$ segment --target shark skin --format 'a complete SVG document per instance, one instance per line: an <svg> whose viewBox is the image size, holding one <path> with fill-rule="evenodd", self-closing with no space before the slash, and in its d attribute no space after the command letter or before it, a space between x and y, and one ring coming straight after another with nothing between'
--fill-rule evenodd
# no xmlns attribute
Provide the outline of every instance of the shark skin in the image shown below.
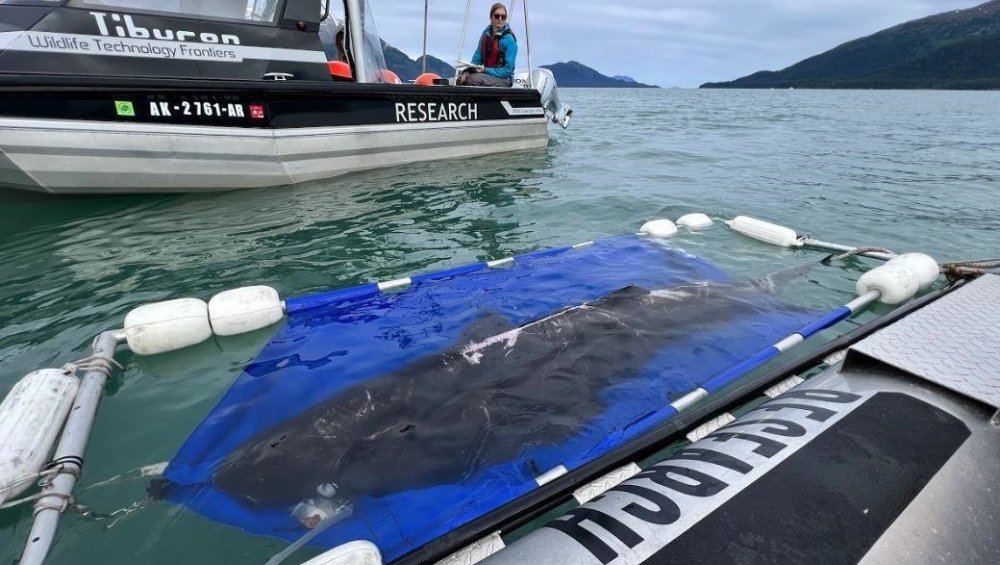
<svg viewBox="0 0 1000 565"><path fill-rule="evenodd" d="M759 313L760 285L702 284L659 290L629 287L514 328L494 314L473 323L456 345L438 354L426 356L399 370L358 383L241 444L220 463L212 477L216 487L251 507L293 507L335 501L337 506L361 496L375 497L442 484L460 484L473 478L480 469L517 458L526 446L555 445L565 441L605 409L601 390L641 373L653 355L678 338ZM329 513L318 512L303 522L312 527ZM778 305L790 312L802 313L800 308Z"/></svg>

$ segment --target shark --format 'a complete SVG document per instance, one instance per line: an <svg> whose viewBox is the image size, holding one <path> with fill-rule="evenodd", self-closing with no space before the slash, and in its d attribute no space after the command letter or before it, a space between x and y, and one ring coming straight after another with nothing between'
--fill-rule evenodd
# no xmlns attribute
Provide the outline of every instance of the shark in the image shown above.
<svg viewBox="0 0 1000 565"><path fill-rule="evenodd" d="M226 456L214 470L213 485L247 506L288 509L310 528L334 515L349 515L350 502L360 497L380 497L407 490L470 481L483 468L516 459L523 450L536 446L559 445L606 409L601 392L642 372L654 355L679 338L761 313L760 300L772 280L752 284L706 283L652 290L632 285L598 298L516 326L495 314L488 314L472 323L453 345L437 353L418 358L406 366L353 385L245 441ZM768 307L800 314L805 310L770 300Z"/></svg>

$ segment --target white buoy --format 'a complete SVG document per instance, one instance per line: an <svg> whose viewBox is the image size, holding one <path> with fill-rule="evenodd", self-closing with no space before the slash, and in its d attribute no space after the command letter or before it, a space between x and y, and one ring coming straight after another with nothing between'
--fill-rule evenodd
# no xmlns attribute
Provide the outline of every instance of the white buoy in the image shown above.
<svg viewBox="0 0 1000 565"><path fill-rule="evenodd" d="M786 247L801 247L802 243L794 230L777 224L745 216L738 216L732 220L726 222L733 230L758 240L775 245Z"/></svg>
<svg viewBox="0 0 1000 565"><path fill-rule="evenodd" d="M713 226L713 221L706 215L702 213L691 213L681 217L676 221L677 226L685 227L692 230L698 230L707 228Z"/></svg>
<svg viewBox="0 0 1000 565"><path fill-rule="evenodd" d="M917 279L920 293L932 285L937 279L940 273L940 268L937 262L931 257L925 254L919 253L907 253L898 256L887 262L886 265L903 265L913 272Z"/></svg>
<svg viewBox="0 0 1000 565"><path fill-rule="evenodd" d="M140 355L148 355L172 351L200 343L212 336L212 329L209 319L208 306L203 300L192 298L183 298L139 306L126 315L124 326L126 340L131 350Z"/></svg>
<svg viewBox="0 0 1000 565"><path fill-rule="evenodd" d="M209 317L212 330L217 336L229 336L245 333L266 327L280 320L284 316L281 300L276 290L267 286L249 286L220 292L210 299L208 306Z"/></svg>
<svg viewBox="0 0 1000 565"><path fill-rule="evenodd" d="M676 226L670 219L656 219L645 223L640 227L639 234L646 235L653 237L666 238L675 235L678 231Z"/></svg>
<svg viewBox="0 0 1000 565"><path fill-rule="evenodd" d="M383 565L379 549L371 541L358 540L341 545L309 560L301 565Z"/></svg>
<svg viewBox="0 0 1000 565"><path fill-rule="evenodd" d="M859 296L864 295L871 291L876 290L881 293L879 300L886 304L894 305L907 301L916 295L920 288L920 279L909 266L899 263L893 265L886 263L863 274L856 283L856 291Z"/></svg>
<svg viewBox="0 0 1000 565"><path fill-rule="evenodd" d="M13 498L37 482L36 475L47 462L78 391L79 381L75 376L59 369L42 369L28 374L15 384L0 406L0 503Z"/></svg>

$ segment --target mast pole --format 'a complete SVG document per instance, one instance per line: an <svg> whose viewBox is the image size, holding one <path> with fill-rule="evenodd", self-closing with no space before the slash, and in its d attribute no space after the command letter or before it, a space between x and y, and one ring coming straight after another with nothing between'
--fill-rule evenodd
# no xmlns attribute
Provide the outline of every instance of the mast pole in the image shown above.
<svg viewBox="0 0 1000 565"><path fill-rule="evenodd" d="M425 0L424 5L424 24L423 47L423 60L422 73L427 73L427 51L428 29L428 8L429 0Z"/></svg>
<svg viewBox="0 0 1000 565"><path fill-rule="evenodd" d="M460 39L460 43L456 62L463 60L463 57L465 40L471 7L472 0L467 0L467 5L464 19L463 24L462 33Z"/></svg>
<svg viewBox="0 0 1000 565"><path fill-rule="evenodd" d="M525 33L527 52L528 76L528 81L529 87L532 87L531 80L532 67L531 58L531 49L529 25L528 11L527 0L523 0L524 23L525 27Z"/></svg>

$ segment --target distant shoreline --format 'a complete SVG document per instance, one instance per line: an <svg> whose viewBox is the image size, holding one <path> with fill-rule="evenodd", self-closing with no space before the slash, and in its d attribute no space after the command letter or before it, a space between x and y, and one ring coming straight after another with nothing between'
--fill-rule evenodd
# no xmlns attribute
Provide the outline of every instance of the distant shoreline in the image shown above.
<svg viewBox="0 0 1000 565"><path fill-rule="evenodd" d="M1000 90L1000 1L993 0L977 6L962 10L954 10L900 24L845 43L825 52L805 59L780 71L760 71L731 81L707 82L698 87L706 89L742 88L749 89L766 89L909 90L946 90L989 91Z"/></svg>

